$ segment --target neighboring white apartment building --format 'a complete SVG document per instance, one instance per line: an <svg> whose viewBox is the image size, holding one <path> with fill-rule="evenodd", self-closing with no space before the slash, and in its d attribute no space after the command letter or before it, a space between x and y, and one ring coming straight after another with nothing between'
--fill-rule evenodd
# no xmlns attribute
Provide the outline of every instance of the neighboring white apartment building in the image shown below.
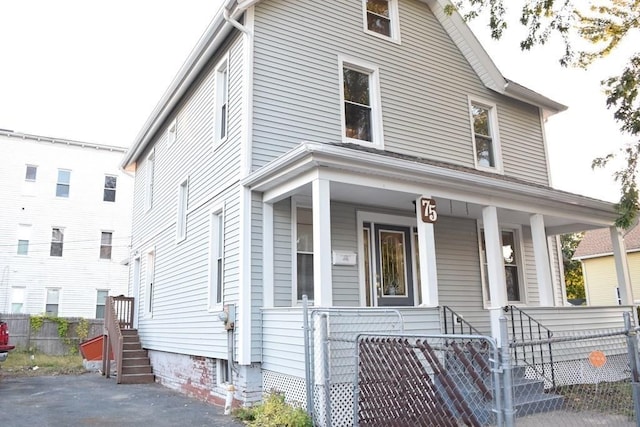
<svg viewBox="0 0 640 427"><path fill-rule="evenodd" d="M103 316L105 299L109 295L126 294L131 222L133 179L118 168L125 148L19 133L0 129L0 178L3 186L0 192L0 313L45 313L62 317L99 318Z"/></svg>

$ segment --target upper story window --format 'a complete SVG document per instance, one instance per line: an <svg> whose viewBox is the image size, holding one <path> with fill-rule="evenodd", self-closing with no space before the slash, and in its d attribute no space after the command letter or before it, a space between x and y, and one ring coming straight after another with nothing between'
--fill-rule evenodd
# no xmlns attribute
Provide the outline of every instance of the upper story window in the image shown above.
<svg viewBox="0 0 640 427"><path fill-rule="evenodd" d="M22 194L29 196L34 196L36 192L36 187L37 169L38 167L34 165L26 165L25 172L25 178L22 189Z"/></svg>
<svg viewBox="0 0 640 427"><path fill-rule="evenodd" d="M177 138L177 119L174 119L169 126L167 130L167 144L169 148L171 146L176 142Z"/></svg>
<svg viewBox="0 0 640 427"><path fill-rule="evenodd" d="M56 189L56 196L61 197L68 198L70 189L70 178L71 170L58 169L58 175Z"/></svg>
<svg viewBox="0 0 640 427"><path fill-rule="evenodd" d="M18 231L18 238L17 255L28 255L29 249L29 244L31 232L31 225L25 224L19 224Z"/></svg>
<svg viewBox="0 0 640 427"><path fill-rule="evenodd" d="M228 128L228 109L229 87L229 61L227 56L216 66L215 75L215 120L214 124L215 140L216 144L223 142L227 138Z"/></svg>
<svg viewBox="0 0 640 427"><path fill-rule="evenodd" d="M368 143L382 147L383 143L381 111L379 96L379 81L377 68L358 65L341 61L341 77L343 128L343 138L345 142Z"/></svg>
<svg viewBox="0 0 640 427"><path fill-rule="evenodd" d="M523 294L524 290L523 283L523 274L524 274L521 248L518 230L502 228L501 233L501 243L506 283L505 282L507 298L509 302L518 303L524 302ZM483 265L483 277L486 300L491 301L490 291L487 274L487 263L485 238L484 229L480 231L481 242L481 257Z"/></svg>
<svg viewBox="0 0 640 427"><path fill-rule="evenodd" d="M314 300L313 242L313 218L311 209L298 207L296 210L296 234L295 238L297 263L296 264L296 293L298 301L302 300L303 295L307 295L308 300Z"/></svg>
<svg viewBox="0 0 640 427"><path fill-rule="evenodd" d="M187 225L188 194L188 185L189 181L188 178L180 183L178 190L177 220L176 221L176 237L177 241L181 241L186 239Z"/></svg>
<svg viewBox="0 0 640 427"><path fill-rule="evenodd" d="M155 152L153 149L146 159L145 189L145 207L147 211L151 209L153 204L153 196L155 165Z"/></svg>
<svg viewBox="0 0 640 427"><path fill-rule="evenodd" d="M209 271L209 309L213 309L220 306L223 302L223 298L224 290L223 286L224 274L223 275L224 267L224 212L223 207L219 207L211 211L210 218L210 248Z"/></svg>
<svg viewBox="0 0 640 427"><path fill-rule="evenodd" d="M400 41L398 2L397 0L363 0L364 27L366 32L378 36L384 37L396 42Z"/></svg>
<svg viewBox="0 0 640 427"><path fill-rule="evenodd" d="M37 173L37 166L33 165L26 165L25 180L25 181L34 182L36 181Z"/></svg>
<svg viewBox="0 0 640 427"><path fill-rule="evenodd" d="M57 317L59 312L60 288L46 288L46 302L45 311L46 315L51 316Z"/></svg>
<svg viewBox="0 0 640 427"><path fill-rule="evenodd" d="M473 142L475 157L475 164L478 169L490 170L496 172L502 173L502 165L497 122L496 109L495 105L489 103L477 102L470 99L470 113L473 132Z"/></svg>
<svg viewBox="0 0 640 427"><path fill-rule="evenodd" d="M64 229L55 226L52 230L52 237L50 249L50 256L62 257L63 253Z"/></svg>
<svg viewBox="0 0 640 427"><path fill-rule="evenodd" d="M116 198L116 194L117 178L116 176L109 175L105 175L103 197L103 201L111 202L115 202Z"/></svg>
<svg viewBox="0 0 640 427"><path fill-rule="evenodd" d="M111 259L112 254L112 250L113 232L101 232L100 258L101 259Z"/></svg>

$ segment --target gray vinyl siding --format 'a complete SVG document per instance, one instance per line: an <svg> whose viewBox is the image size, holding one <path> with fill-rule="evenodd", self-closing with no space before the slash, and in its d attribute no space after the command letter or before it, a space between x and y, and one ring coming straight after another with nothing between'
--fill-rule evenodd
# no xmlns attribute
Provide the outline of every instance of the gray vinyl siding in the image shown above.
<svg viewBox="0 0 640 427"><path fill-rule="evenodd" d="M260 361L262 356L262 317L261 308L263 305L263 239L262 202L259 194L253 192L252 197L251 215L252 217L251 242L251 290L252 312L251 346L252 352L252 361Z"/></svg>
<svg viewBox="0 0 640 427"><path fill-rule="evenodd" d="M274 205L274 306L279 307L292 306L292 285L293 281L292 270L293 249L292 239L291 202L289 198Z"/></svg>
<svg viewBox="0 0 640 427"><path fill-rule="evenodd" d="M321 7L313 0L291 2L276 0L255 5L254 109L252 167L258 168L303 141L334 142L342 140L341 130L338 55L379 66L385 149L474 168L474 160L468 102L469 96L493 102L497 108L505 174L541 184L549 184L538 108L499 95L486 88L426 5L416 0L399 0L402 44L397 44L366 34L362 29L362 2L323 2Z"/></svg>
<svg viewBox="0 0 640 427"><path fill-rule="evenodd" d="M305 378L303 317L301 308L281 308L279 309L263 309L262 314L262 334L263 338L262 359L262 369L303 378Z"/></svg>
<svg viewBox="0 0 640 427"><path fill-rule="evenodd" d="M155 248L155 267L153 313L152 318L141 313L139 325L143 346L149 349L227 359L227 334L217 312L208 311L210 247L210 214L213 206L224 206L224 262L223 271L224 285L223 300L225 304L238 303L240 206L239 201L240 145L242 109L243 53L242 37L230 38L220 55L214 58L155 138L155 164L153 206L148 212L145 207L146 154L137 165L134 201L133 250L141 254L140 295L135 296L144 308L148 249ZM230 64L228 137L224 143L214 147L214 125L215 73L213 68L228 50ZM189 185L186 240L176 242L176 225L178 186L188 175ZM177 139L171 146L167 145L166 127L175 118L177 125Z"/></svg>

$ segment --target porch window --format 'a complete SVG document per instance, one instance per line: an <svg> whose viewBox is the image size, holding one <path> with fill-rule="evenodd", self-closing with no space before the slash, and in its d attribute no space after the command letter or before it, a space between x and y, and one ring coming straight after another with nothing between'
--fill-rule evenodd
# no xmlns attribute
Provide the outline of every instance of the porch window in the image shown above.
<svg viewBox="0 0 640 427"><path fill-rule="evenodd" d="M399 42L398 0L363 0L363 7L365 32L377 36L389 39L393 41Z"/></svg>
<svg viewBox="0 0 640 427"><path fill-rule="evenodd" d="M522 289L522 263L520 251L520 244L517 232L512 229L502 229L501 236L503 261L505 269L506 290L508 302L512 302L517 303L522 301L521 295ZM481 254L483 265L483 280L487 298L490 302L491 298L489 284L487 273L488 267L486 255L485 235L483 230L481 230Z"/></svg>
<svg viewBox="0 0 640 427"><path fill-rule="evenodd" d="M296 228L296 236L297 276L297 299L302 300L303 295L307 295L308 300L314 300L313 265L313 225L312 210L307 208L296 208L297 223Z"/></svg>
<svg viewBox="0 0 640 427"><path fill-rule="evenodd" d="M475 165L479 169L491 170L497 172L501 172L501 157L497 129L496 106L487 102L477 102L470 99L470 110L472 127L473 143L475 155Z"/></svg>

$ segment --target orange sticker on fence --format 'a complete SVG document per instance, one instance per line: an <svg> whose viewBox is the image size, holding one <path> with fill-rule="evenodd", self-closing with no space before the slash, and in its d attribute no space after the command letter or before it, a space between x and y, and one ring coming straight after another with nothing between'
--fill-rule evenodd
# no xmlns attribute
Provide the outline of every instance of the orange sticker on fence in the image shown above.
<svg viewBox="0 0 640 427"><path fill-rule="evenodd" d="M597 351L592 351L589 355L589 361L591 365L597 368L604 366L607 360L606 355L601 351L599 351L595 350Z"/></svg>

